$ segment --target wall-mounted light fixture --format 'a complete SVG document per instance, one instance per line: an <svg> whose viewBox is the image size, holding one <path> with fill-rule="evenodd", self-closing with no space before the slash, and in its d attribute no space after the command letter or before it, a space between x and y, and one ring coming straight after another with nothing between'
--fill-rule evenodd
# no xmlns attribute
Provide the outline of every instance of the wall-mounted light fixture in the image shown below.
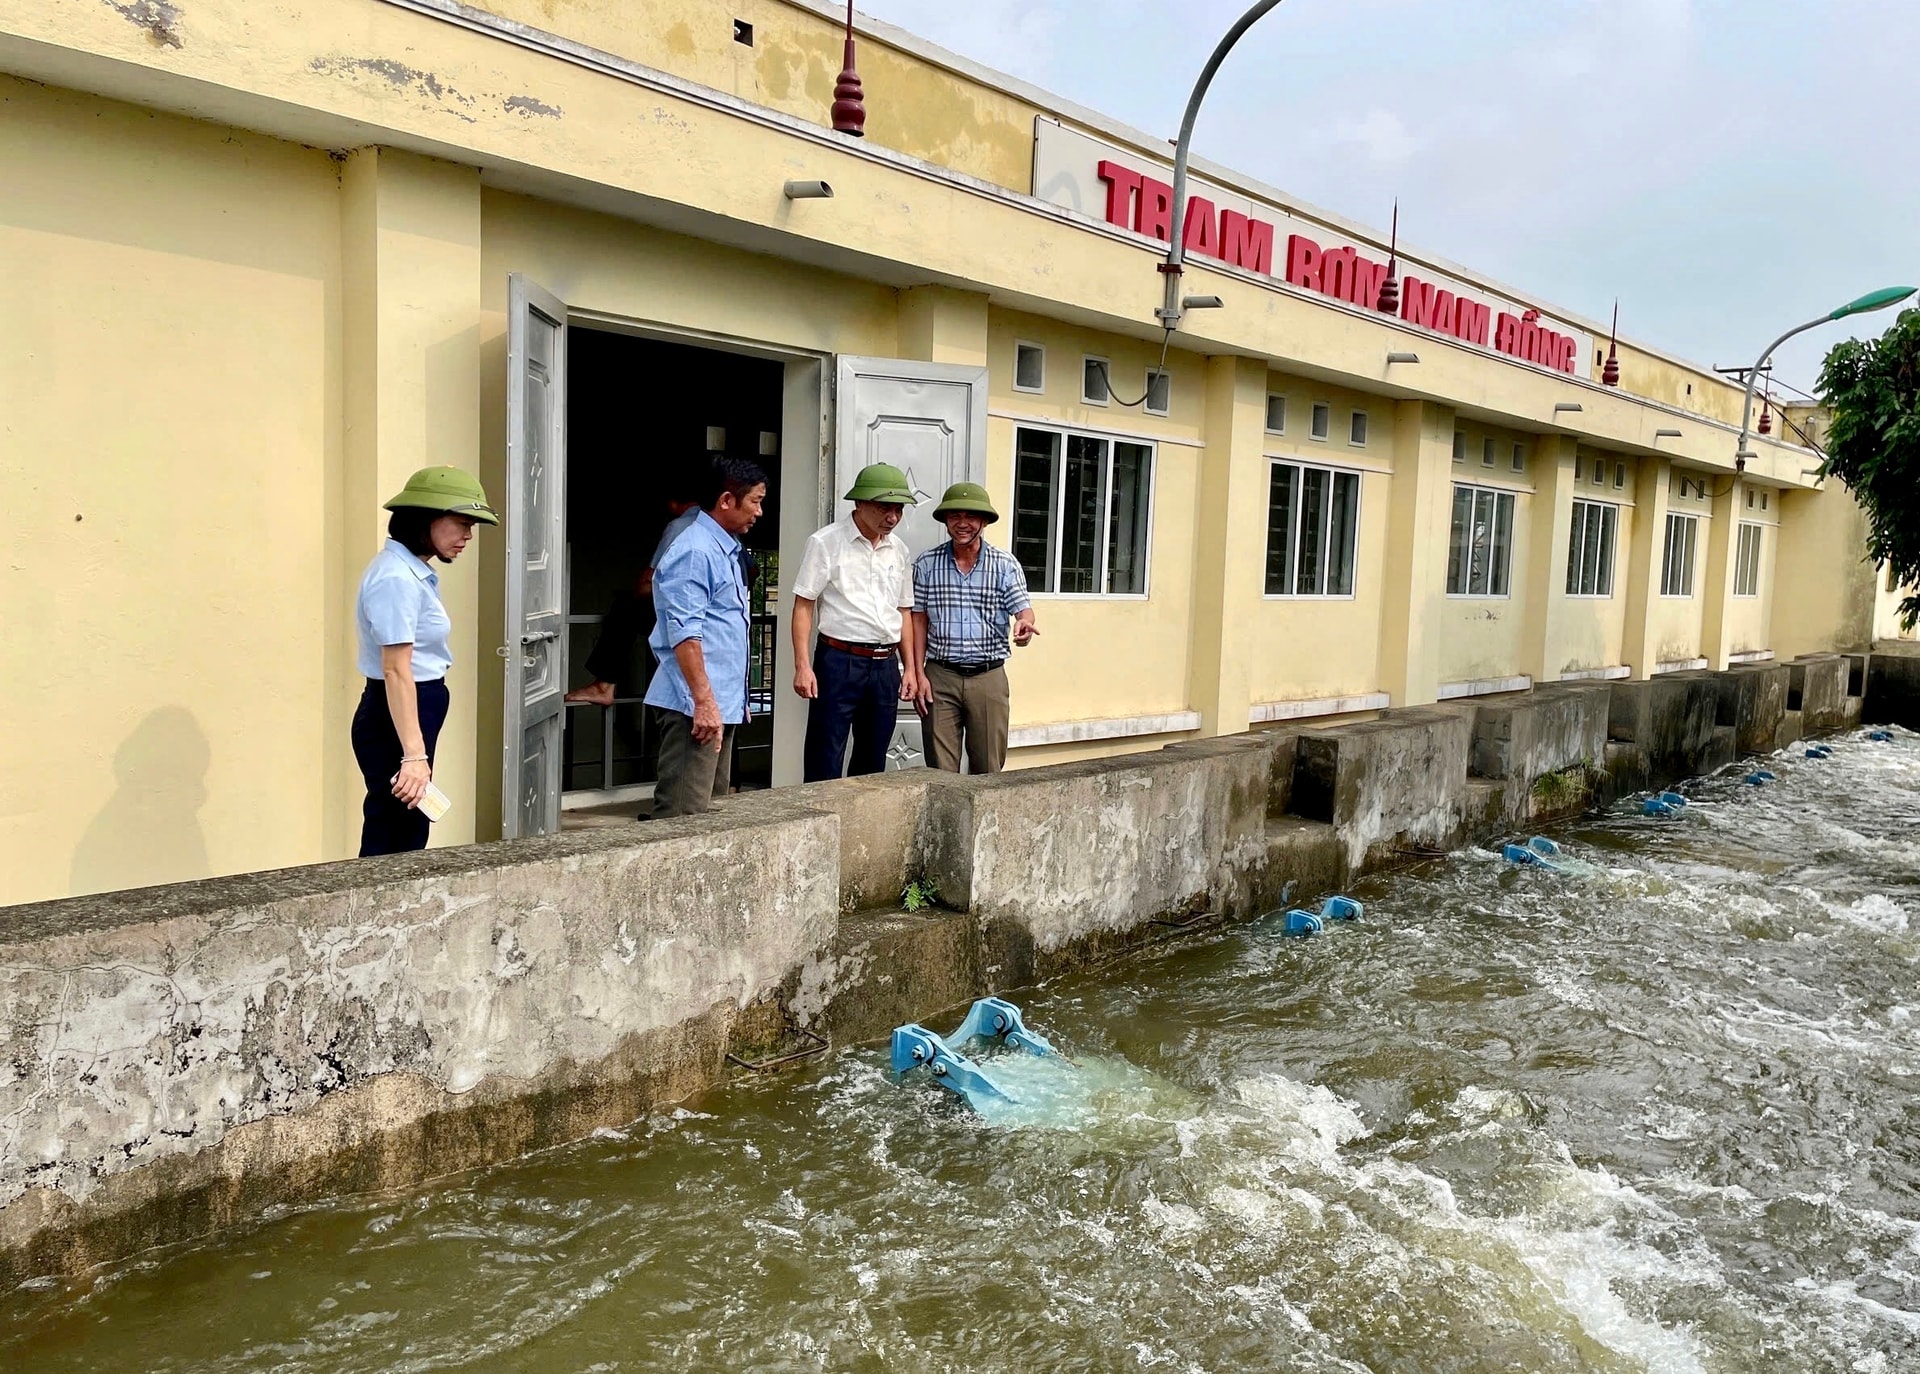
<svg viewBox="0 0 1920 1374"><path fill-rule="evenodd" d="M1388 352L1386 359L1387 365L1400 364L1416 364L1421 361L1417 353L1402 351Z"/></svg>
<svg viewBox="0 0 1920 1374"><path fill-rule="evenodd" d="M1181 302L1183 310L1222 308L1224 304L1223 299L1216 295L1188 295L1183 297Z"/></svg>
<svg viewBox="0 0 1920 1374"><path fill-rule="evenodd" d="M1576 402L1558 402L1553 405L1552 409L1555 414L1566 413L1579 413L1583 412L1583 406Z"/></svg>
<svg viewBox="0 0 1920 1374"><path fill-rule="evenodd" d="M788 200L811 199L828 199L834 197L834 190L827 181L816 180L787 180L783 186L783 194Z"/></svg>
<svg viewBox="0 0 1920 1374"><path fill-rule="evenodd" d="M1656 430L1654 436L1656 439L1667 438L1679 438L1683 437L1682 431L1675 429L1666 428Z"/></svg>

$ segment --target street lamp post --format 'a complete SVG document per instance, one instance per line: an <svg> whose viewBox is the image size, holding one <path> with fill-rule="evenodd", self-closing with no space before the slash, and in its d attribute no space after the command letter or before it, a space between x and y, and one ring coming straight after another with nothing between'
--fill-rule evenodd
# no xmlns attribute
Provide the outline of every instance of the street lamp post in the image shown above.
<svg viewBox="0 0 1920 1374"><path fill-rule="evenodd" d="M1176 327L1183 314L1180 281L1183 270L1187 172L1191 140L1199 109L1216 72L1230 50L1252 25L1279 4L1282 0L1258 0L1221 39L1196 81L1185 110L1175 153L1171 237L1167 258L1160 268L1165 277L1164 304L1155 314L1169 332Z"/></svg>
<svg viewBox="0 0 1920 1374"><path fill-rule="evenodd" d="M1889 307L1913 295L1915 287L1891 287L1868 293L1818 318L1796 326L1784 333L1764 350L1748 374L1740 435L1735 456L1736 471L1743 471L1747 459L1757 456L1746 448L1750 432L1752 400L1758 376L1776 349L1788 339L1817 326L1853 315L1875 311Z"/></svg>

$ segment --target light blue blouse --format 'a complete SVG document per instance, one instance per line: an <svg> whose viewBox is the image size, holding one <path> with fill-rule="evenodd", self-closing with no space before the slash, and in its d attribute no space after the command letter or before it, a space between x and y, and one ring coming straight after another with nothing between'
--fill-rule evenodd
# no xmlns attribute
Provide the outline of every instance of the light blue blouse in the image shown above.
<svg viewBox="0 0 1920 1374"><path fill-rule="evenodd" d="M391 537L369 565L363 577L357 603L358 667L365 678L382 679L382 646L412 644L412 676L416 682L441 680L451 667L450 640L451 624L440 598L438 575L423 561Z"/></svg>
<svg viewBox="0 0 1920 1374"><path fill-rule="evenodd" d="M673 649L689 639L700 641L704 665L723 723L736 725L747 721L747 685L749 634L749 595L740 561L741 543L702 511L673 542L655 570L653 594L658 619L649 643L659 661L645 697L646 704L692 716L695 704Z"/></svg>

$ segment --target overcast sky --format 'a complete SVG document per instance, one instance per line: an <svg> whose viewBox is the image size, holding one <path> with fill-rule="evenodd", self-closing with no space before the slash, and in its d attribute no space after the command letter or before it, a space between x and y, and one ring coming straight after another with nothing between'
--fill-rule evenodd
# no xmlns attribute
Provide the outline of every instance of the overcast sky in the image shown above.
<svg viewBox="0 0 1920 1374"><path fill-rule="evenodd" d="M1397 195L1404 240L1488 274L1540 299L1604 321L1619 297L1622 333L1707 365L1747 364L1775 334L1877 286L1920 285L1920 7L1912 0L1287 0L1244 36L1215 82L1195 135L1196 152L1346 216L1384 228ZM1191 84L1211 47L1251 0L859 0L859 9L1144 130L1172 138ZM1778 376L1811 388L1824 350L1849 331L1877 335L1894 317L1883 312L1813 332L1780 351Z"/></svg>

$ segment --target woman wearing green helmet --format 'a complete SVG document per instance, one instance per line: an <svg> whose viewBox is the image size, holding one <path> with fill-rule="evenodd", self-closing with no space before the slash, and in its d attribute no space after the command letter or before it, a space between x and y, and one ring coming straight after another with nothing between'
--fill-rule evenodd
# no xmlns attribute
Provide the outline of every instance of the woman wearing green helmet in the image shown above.
<svg viewBox="0 0 1920 1374"><path fill-rule="evenodd" d="M424 849L430 820L418 807L431 784L433 751L449 705L445 677L452 662L449 645L451 629L430 559L449 563L464 550L477 523L500 523L477 479L453 467L428 467L415 472L399 493L387 502L389 538L363 574L356 609L359 669L367 681L351 727L352 746L366 786L360 856Z"/></svg>

